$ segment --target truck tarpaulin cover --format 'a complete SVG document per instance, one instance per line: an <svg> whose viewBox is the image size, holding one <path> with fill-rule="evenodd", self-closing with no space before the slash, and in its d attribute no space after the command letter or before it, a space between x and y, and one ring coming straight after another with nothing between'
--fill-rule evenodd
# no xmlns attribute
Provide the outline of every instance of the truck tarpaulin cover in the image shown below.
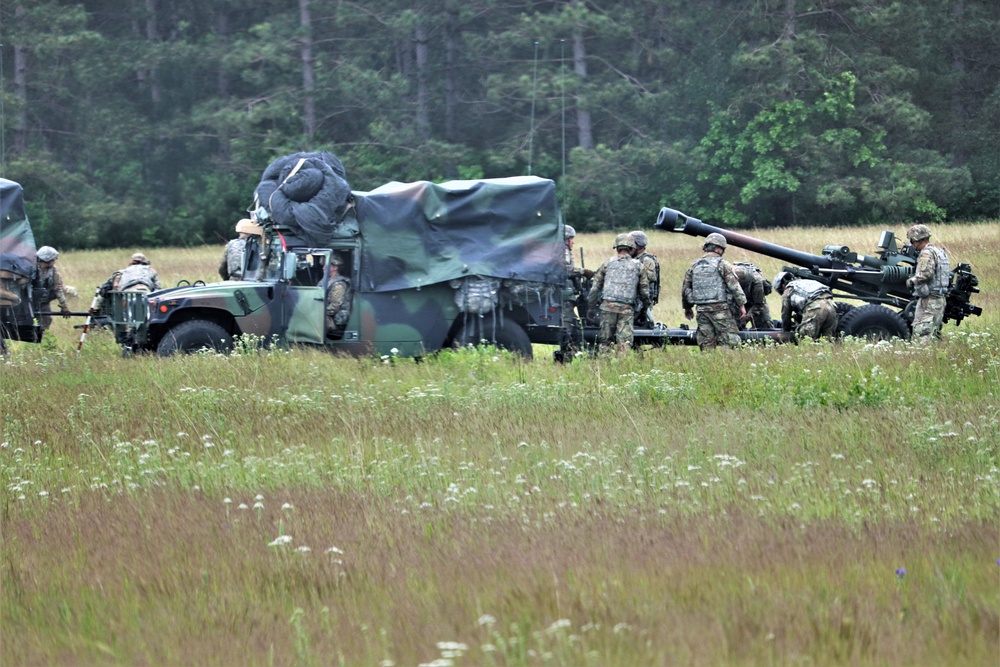
<svg viewBox="0 0 1000 667"><path fill-rule="evenodd" d="M34 238L24 208L22 187L18 183L0 178L0 271L7 271L25 277L33 277L36 265L36 248Z"/></svg>
<svg viewBox="0 0 1000 667"><path fill-rule="evenodd" d="M389 183L367 193L355 193L358 222L364 239L360 289L379 292L413 288L470 276L512 279L561 285L565 279L563 228L553 181L534 177L454 181L438 184L429 182Z"/></svg>
<svg viewBox="0 0 1000 667"><path fill-rule="evenodd" d="M327 152L302 152L275 159L264 171L255 192L258 203L267 209L272 222L289 229L297 244L317 246L328 246L333 239L341 236L335 229L345 210L348 199L351 193L343 165L337 157Z"/></svg>

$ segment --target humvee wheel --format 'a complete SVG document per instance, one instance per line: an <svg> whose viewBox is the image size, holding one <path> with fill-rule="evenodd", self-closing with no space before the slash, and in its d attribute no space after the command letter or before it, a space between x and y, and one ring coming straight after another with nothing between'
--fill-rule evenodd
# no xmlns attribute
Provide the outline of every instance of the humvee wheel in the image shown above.
<svg viewBox="0 0 1000 667"><path fill-rule="evenodd" d="M834 304L838 318L843 318L845 314L849 312L855 308L855 305L846 302L836 301Z"/></svg>
<svg viewBox="0 0 1000 667"><path fill-rule="evenodd" d="M456 343L461 346L472 344L479 344L483 339L501 349L507 350L520 355L526 359L533 359L533 350L531 342L527 334L519 324L508 318L499 321L491 316L485 316L481 320L471 315L456 337Z"/></svg>
<svg viewBox="0 0 1000 667"><path fill-rule="evenodd" d="M837 329L837 334L845 336L853 336L875 341L896 338L907 339L910 335L910 329L900 314L884 306L877 304L868 304L852 308L841 316Z"/></svg>
<svg viewBox="0 0 1000 667"><path fill-rule="evenodd" d="M229 333L217 323L205 320L189 320L170 329L160 341L157 347L157 355L166 357L178 352L186 354L191 354L204 349L208 349L223 353L231 351L233 346L233 340Z"/></svg>

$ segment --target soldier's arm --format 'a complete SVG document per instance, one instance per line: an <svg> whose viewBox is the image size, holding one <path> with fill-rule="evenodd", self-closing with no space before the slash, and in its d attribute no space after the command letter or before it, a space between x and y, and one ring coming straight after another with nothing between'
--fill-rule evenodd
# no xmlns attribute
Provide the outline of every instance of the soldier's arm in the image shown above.
<svg viewBox="0 0 1000 667"><path fill-rule="evenodd" d="M787 288L782 297L782 303L781 318L783 330L790 331L792 327L791 293L793 291Z"/></svg>
<svg viewBox="0 0 1000 667"><path fill-rule="evenodd" d="M157 290L161 289L161 285L158 276L157 272L155 270L151 270L151 279L153 291L157 291Z"/></svg>
<svg viewBox="0 0 1000 667"><path fill-rule="evenodd" d="M648 307L650 299L650 291L649 287L650 283L648 274L644 267L640 267L638 286L638 293L644 307Z"/></svg>
<svg viewBox="0 0 1000 667"><path fill-rule="evenodd" d="M54 269L53 290L53 294L56 298L61 311L68 311L69 309L66 297L65 289L63 281L58 269Z"/></svg>
<svg viewBox="0 0 1000 667"><path fill-rule="evenodd" d="M685 275L682 285L682 306L685 311L689 311L693 309L692 292L692 273L690 268Z"/></svg>
<svg viewBox="0 0 1000 667"><path fill-rule="evenodd" d="M605 263L595 272L592 286L587 298L588 305L593 306L595 305L603 290L603 285L607 264Z"/></svg>
<svg viewBox="0 0 1000 667"><path fill-rule="evenodd" d="M737 278L731 264L724 260L720 262L720 270L727 288L733 299L735 305L742 307L746 304L747 299Z"/></svg>
<svg viewBox="0 0 1000 667"><path fill-rule="evenodd" d="M919 253L917 264L914 274L907 282L911 287L916 284L920 284L930 282L935 272L936 268L935 258L930 250L926 248Z"/></svg>

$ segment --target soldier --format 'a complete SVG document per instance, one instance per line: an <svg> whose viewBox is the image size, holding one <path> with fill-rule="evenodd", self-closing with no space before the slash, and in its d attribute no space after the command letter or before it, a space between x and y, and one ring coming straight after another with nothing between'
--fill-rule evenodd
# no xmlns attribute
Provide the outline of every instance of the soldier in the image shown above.
<svg viewBox="0 0 1000 667"><path fill-rule="evenodd" d="M792 331L793 317L799 321L795 331L798 339L808 338L818 339L821 335L830 338L835 337L839 319L829 287L815 280L803 279L793 279L792 274L782 270L775 277L773 284L778 293L782 295L782 328L786 331Z"/></svg>
<svg viewBox="0 0 1000 667"><path fill-rule="evenodd" d="M638 302L635 317L635 325L645 327L652 327L654 323L651 308L658 303L660 288L660 268L657 257L647 252L648 238L646 234L638 229L629 233L636 246L633 257L643 265L649 282L649 302L647 308L640 308Z"/></svg>
<svg viewBox="0 0 1000 667"><path fill-rule="evenodd" d="M910 227L907 232L907 238L914 249L919 252L915 274L906 280L906 284L912 290L917 302L913 320L912 339L919 344L929 344L933 338L940 338L950 279L950 263L944 248L928 244L931 234L927 225L917 224Z"/></svg>
<svg viewBox="0 0 1000 667"><path fill-rule="evenodd" d="M344 263L338 255L334 254L330 260L327 271L327 289L326 320L327 336L333 338L339 337L348 322L351 309L352 293L351 280L346 276L340 274Z"/></svg>
<svg viewBox="0 0 1000 667"><path fill-rule="evenodd" d="M696 338L701 350L712 349L719 345L734 348L740 346L737 318L746 318L746 298L730 263L721 258L728 244L723 235L716 232L708 235L703 246L704 255L693 263L686 273L682 287L682 304L688 321L694 318L693 306L697 305L697 325Z"/></svg>
<svg viewBox="0 0 1000 667"><path fill-rule="evenodd" d="M239 237L231 240L226 244L218 271L223 280L240 281L243 277L243 271L244 253L247 241L252 235L262 235L262 227L254 223L249 219L242 219L237 224L235 229Z"/></svg>
<svg viewBox="0 0 1000 667"><path fill-rule="evenodd" d="M649 301L649 281L643 265L630 256L636 245L630 234L618 234L613 245L618 254L604 262L594 275L594 281L588 296L588 307L592 312L600 298L598 343L602 352L610 351L611 339L616 340L618 352L622 353L631 349L633 337L633 323L635 304L639 304L640 308L647 308Z"/></svg>
<svg viewBox="0 0 1000 667"><path fill-rule="evenodd" d="M567 279L566 287L563 293L560 338L560 351L565 355L572 356L579 352L582 340L579 317L575 311L579 298L584 289L583 279L593 278L594 270L575 267L573 253L576 231L571 225L564 225L565 260Z"/></svg>
<svg viewBox="0 0 1000 667"><path fill-rule="evenodd" d="M66 318L70 317L66 294L61 275L55 265L56 260L60 254L51 246L43 246L36 252L37 270L33 290L36 294L37 303L39 311L50 311L52 301L58 301L60 313ZM48 315L38 315L38 324L44 332L50 328L53 319Z"/></svg>
<svg viewBox="0 0 1000 667"><path fill-rule="evenodd" d="M766 297L772 290L772 283L765 279L759 267L749 262L736 262L732 266L747 300L746 308L747 316L752 328L759 329L769 329L774 328ZM738 321L742 328L743 321Z"/></svg>
<svg viewBox="0 0 1000 667"><path fill-rule="evenodd" d="M131 256L129 266L113 274L99 289L99 295L95 300L96 309L101 310L106 294L110 291L135 292L147 292L161 289L157 272L150 266L150 262L143 253L135 253Z"/></svg>

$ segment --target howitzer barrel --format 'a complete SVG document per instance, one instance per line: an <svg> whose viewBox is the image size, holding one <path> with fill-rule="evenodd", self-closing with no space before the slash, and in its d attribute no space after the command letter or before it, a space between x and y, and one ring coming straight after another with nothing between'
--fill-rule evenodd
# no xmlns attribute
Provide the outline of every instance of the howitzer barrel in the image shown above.
<svg viewBox="0 0 1000 667"><path fill-rule="evenodd" d="M803 252L766 242L734 232L709 225L696 218L691 217L673 209L664 207L660 211L654 226L658 229L705 237L712 233L721 234L732 245L764 255L776 258L795 265L808 268L821 269L833 268L834 262L830 257Z"/></svg>

